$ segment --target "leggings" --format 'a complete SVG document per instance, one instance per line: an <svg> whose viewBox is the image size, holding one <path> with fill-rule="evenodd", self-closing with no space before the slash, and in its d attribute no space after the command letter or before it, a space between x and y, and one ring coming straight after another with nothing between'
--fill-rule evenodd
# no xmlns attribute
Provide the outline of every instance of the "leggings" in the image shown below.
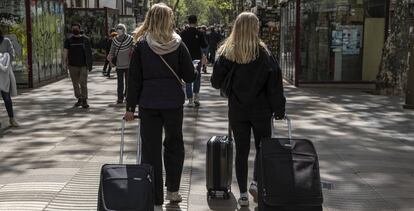
<svg viewBox="0 0 414 211"><path fill-rule="evenodd" d="M13 109L12 101L10 93L2 91L1 92L1 93L3 100L5 104L5 105L9 118L14 118L14 114Z"/></svg>
<svg viewBox="0 0 414 211"><path fill-rule="evenodd" d="M271 114L266 112L259 114L250 114L242 112L233 112L229 111L229 118L232 129L234 136L236 148L236 176L241 194L247 192L248 166L248 160L250 151L251 135L251 130L253 130L254 135L256 152L254 169L253 176L254 181L257 181L256 168L256 162L260 146L260 142L262 138L266 138L271 136Z"/></svg>

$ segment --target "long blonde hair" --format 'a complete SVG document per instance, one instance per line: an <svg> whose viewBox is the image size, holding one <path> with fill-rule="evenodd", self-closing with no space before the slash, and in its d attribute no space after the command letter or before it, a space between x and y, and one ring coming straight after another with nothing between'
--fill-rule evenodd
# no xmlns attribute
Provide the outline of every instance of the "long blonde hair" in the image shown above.
<svg viewBox="0 0 414 211"><path fill-rule="evenodd" d="M235 21L230 35L223 43L218 50L218 54L225 57L231 61L241 64L246 64L251 62L256 59L259 55L260 47L266 48L266 46L259 37L259 20L255 14L250 12L244 12L239 14Z"/></svg>
<svg viewBox="0 0 414 211"><path fill-rule="evenodd" d="M136 33L134 36L134 42L138 41L142 37L149 33L151 34L152 38L161 43L167 43L173 39L174 25L174 17L173 10L164 3L157 3L159 4L154 4L151 8L147 13L143 24L136 29Z"/></svg>

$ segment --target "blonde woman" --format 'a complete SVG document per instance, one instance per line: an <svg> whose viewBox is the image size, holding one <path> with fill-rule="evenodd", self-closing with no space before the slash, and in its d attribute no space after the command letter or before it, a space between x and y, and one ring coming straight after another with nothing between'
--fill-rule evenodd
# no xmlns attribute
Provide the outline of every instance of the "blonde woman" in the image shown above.
<svg viewBox="0 0 414 211"><path fill-rule="evenodd" d="M231 34L218 49L218 58L214 65L211 81L213 87L219 89L224 89L228 97L229 113L229 119L234 135L236 147L236 175L240 191L240 197L238 201L241 206L248 206L249 202L247 190L248 166L248 159L250 148L250 144L251 130L253 130L256 149L258 151L261 139L267 137L271 137L271 119L273 115L276 118L283 118L285 114L285 98L283 92L283 86L281 72L277 63L269 51L259 37L259 21L255 14L248 12L244 12L239 15L235 21ZM249 190L257 203L257 183L256 172Z"/></svg>
<svg viewBox="0 0 414 211"><path fill-rule="evenodd" d="M182 128L183 120L183 105L185 101L185 95L183 91L183 84L193 82L197 74L192 63L191 57L180 36L174 32L173 23L174 19L172 9L162 3L153 5L147 14L143 25L138 28L135 35L137 42L134 48L132 55L128 78L127 105L126 120L133 120L135 108L139 104L139 114L141 121L142 151L142 161L153 166L154 170L155 205L163 205L162 148L164 144L164 162L166 177L167 194L166 199L173 203L177 203L182 201L179 190L185 152L184 149ZM165 139L162 143L162 132L164 128Z"/></svg>

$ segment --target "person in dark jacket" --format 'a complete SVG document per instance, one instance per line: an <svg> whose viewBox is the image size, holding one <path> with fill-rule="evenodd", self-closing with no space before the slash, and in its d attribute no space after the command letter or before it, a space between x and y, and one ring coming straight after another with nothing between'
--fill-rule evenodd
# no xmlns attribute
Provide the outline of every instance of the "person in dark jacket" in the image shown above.
<svg viewBox="0 0 414 211"><path fill-rule="evenodd" d="M87 85L87 81L88 71L92 71L92 51L91 44L89 38L80 34L81 25L75 22L72 26L72 36L65 40L64 45L64 65L65 69L69 69L70 76L73 84L75 97L79 100L75 105L75 107L81 106L84 108L90 108L87 102L88 94Z"/></svg>
<svg viewBox="0 0 414 211"><path fill-rule="evenodd" d="M208 33L207 40L209 47L209 52L208 61L213 64L215 60L217 48L222 39L220 34L216 32L216 31L213 25L211 28L210 26Z"/></svg>
<svg viewBox="0 0 414 211"><path fill-rule="evenodd" d="M193 61L195 60L199 60L199 64L197 64L197 70L200 74L202 65L201 63L202 55L202 49L208 46L205 38L203 33L197 29L197 16L192 15L188 17L189 27L184 30L181 34L182 39L188 48L191 55ZM199 94L201 83L201 74L198 75L194 83L186 83L186 92L188 100L188 106L192 107L200 105L199 98Z"/></svg>
<svg viewBox="0 0 414 211"><path fill-rule="evenodd" d="M113 38L117 36L116 30L113 28L112 28L109 33L109 36L106 38L105 39L103 45L105 52L105 58L109 57L108 56L111 48ZM110 73L112 68L110 64L108 63L110 63L106 58L102 73L105 76L110 77Z"/></svg>
<svg viewBox="0 0 414 211"><path fill-rule="evenodd" d="M164 158L167 192L166 199L173 203L181 202L183 197L178 193L180 186L180 182L185 154L182 129L183 125L183 105L185 101L185 95L183 89L184 82L190 83L195 80L197 73L194 68L189 51L179 35L174 32L174 19L172 9L163 3L159 3L152 6L146 17L142 26L138 28L136 35L137 41L133 51L129 69L127 99L127 111L124 118L128 121L134 120L135 105L139 105L139 114L141 121L142 153L143 162L152 165L154 169L155 205L161 206L164 200L163 193L162 156L162 145L164 145ZM164 128L165 139L162 144L162 132Z"/></svg>
<svg viewBox="0 0 414 211"><path fill-rule="evenodd" d="M271 137L271 120L272 116L278 119L285 117L285 101L281 71L278 64L265 45L259 38L259 19L252 13L248 12L244 12L237 17L230 35L219 49L218 52L219 57L214 66L211 81L213 87L218 89L222 87L226 77L231 77L230 90L228 94L229 118L230 124L234 135L236 147L236 175L240 191L240 197L238 201L241 206L249 206L247 190L248 160L250 145L251 129L253 130L256 149L256 157L259 147L261 138ZM257 182L256 171L254 171L254 178L249 191L257 202Z"/></svg>

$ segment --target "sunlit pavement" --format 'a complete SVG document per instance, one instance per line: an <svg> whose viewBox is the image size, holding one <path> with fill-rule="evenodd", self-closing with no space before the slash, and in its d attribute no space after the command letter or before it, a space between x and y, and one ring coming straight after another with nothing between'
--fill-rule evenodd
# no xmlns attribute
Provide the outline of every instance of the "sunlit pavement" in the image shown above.
<svg viewBox="0 0 414 211"><path fill-rule="evenodd" d="M15 110L18 119L21 124L21 128L9 128L4 105L0 105L1 109L0 118L2 125L0 140L0 210L96 210L96 201L100 166L104 163L114 163L118 162L120 120L125 109L123 105L116 105L116 80L102 77L99 66L89 77L89 98L90 109L71 108L75 102L70 81L66 79L43 87L32 90L14 98ZM288 111L293 123L293 137L298 138L307 138L313 141L318 151L324 190L324 210L414 210L414 111L402 110L402 100L398 98L371 95L359 91L347 90L299 88L286 85L285 89L288 100ZM200 109L185 108L184 135L186 146L186 157L181 190L184 200L179 206L165 204L165 210L188 210L192 211L215 210L257 210L256 204L251 201L249 208L240 209L237 205L238 189L234 174L232 190L235 196L228 200L219 200L207 201L205 182L205 163L206 143L210 136L225 134L227 126L227 112L225 99L219 97L218 92L209 86L209 75L204 75ZM130 123L127 132L127 151L126 162L133 163L135 158L135 124ZM277 122L277 129L280 136L287 134L284 122ZM250 166L253 166L254 145L251 146Z"/></svg>

